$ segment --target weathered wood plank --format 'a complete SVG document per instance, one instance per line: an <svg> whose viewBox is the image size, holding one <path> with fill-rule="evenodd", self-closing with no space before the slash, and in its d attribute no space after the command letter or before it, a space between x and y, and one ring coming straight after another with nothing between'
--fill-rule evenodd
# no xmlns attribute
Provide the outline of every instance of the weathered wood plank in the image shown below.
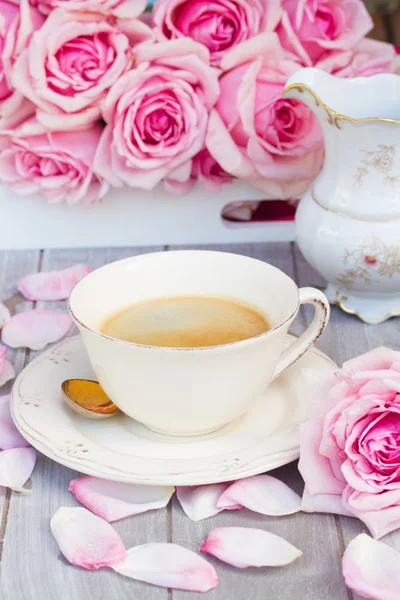
<svg viewBox="0 0 400 600"><path fill-rule="evenodd" d="M334 517L327 515L308 515L303 513L281 518L260 516L245 510L238 512L224 512L204 521L193 523L184 514L175 499L172 506L172 540L196 551L211 529L217 526L237 526L262 528L284 537L303 551L303 556L294 563L282 569L254 569L238 570L211 558L209 559L216 567L220 580L220 585L206 596L212 600L240 600L250 597L255 600L269 598L276 600L306 599L331 600L346 600L348 596L341 576L340 563L340 546ZM222 247L207 247L248 255L268 262L279 268L293 278L295 274L292 251L289 244L242 244ZM272 472L301 494L303 485L295 462ZM201 595L184 592L173 591L173 599L180 600L200 599ZM291 331L298 335L304 328L303 318L298 317Z"/></svg>
<svg viewBox="0 0 400 600"><path fill-rule="evenodd" d="M51 518L59 506L80 506L68 490L69 482L80 474L56 463L39 454L32 478L32 496L12 495L9 510L1 567L0 597L4 600L68 600L75 599L98 600L107 598L153 600L167 600L168 591L122 577L107 569L96 572L90 572L70 566L60 554L50 531L49 524ZM168 513L164 509L122 520L114 524L127 547L151 541L166 541ZM149 249L117 249L113 250L54 250L43 253L42 270L61 269L81 261L95 268L107 262L147 251ZM36 269L22 263L14 269L14 279L22 274ZM38 303L38 308L46 307L66 310L66 302Z"/></svg>
<svg viewBox="0 0 400 600"><path fill-rule="evenodd" d="M18 278L23 274L34 271L38 268L40 256L39 251L24 251L14 252L2 251L0 254L0 300L5 301L16 294L17 290L16 286ZM5 532L10 494L10 492L0 488L0 556L1 558L2 540ZM10 349L7 354L7 358L14 366L17 373L23 368L25 361L26 354L25 350L14 350ZM20 303L15 306L16 310L26 310L32 307L32 303L24 301L21 297ZM1 388L0 392L0 396L7 394L11 390L12 381Z"/></svg>

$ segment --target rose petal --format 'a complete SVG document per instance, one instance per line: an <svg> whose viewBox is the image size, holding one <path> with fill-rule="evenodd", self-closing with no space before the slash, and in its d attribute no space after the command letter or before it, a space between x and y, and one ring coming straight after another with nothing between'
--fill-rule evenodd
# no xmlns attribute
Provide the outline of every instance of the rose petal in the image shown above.
<svg viewBox="0 0 400 600"><path fill-rule="evenodd" d="M0 398L0 449L5 450L29 446L29 442L20 434L13 421L10 410L10 395L6 395Z"/></svg>
<svg viewBox="0 0 400 600"><path fill-rule="evenodd" d="M72 318L67 314L58 311L48 310L29 310L29 311L18 313L12 317L4 326L2 330L2 341L9 346L16 348L19 347L26 347L35 350L42 350L46 345L57 341L67 334L72 325Z"/></svg>
<svg viewBox="0 0 400 600"><path fill-rule="evenodd" d="M259 475L235 481L221 496L217 504L217 508L228 509L236 509L245 507L252 511L267 515L276 516L292 514L299 511L301 507L301 500L299 496L285 484L281 481L269 475Z"/></svg>
<svg viewBox="0 0 400 600"><path fill-rule="evenodd" d="M10 319L10 313L8 309L4 304L0 302L0 328L3 326L6 321Z"/></svg>
<svg viewBox="0 0 400 600"><path fill-rule="evenodd" d="M359 535L350 542L345 551L342 561L342 572L347 586L363 597L375 600L398 600L400 585L400 553L387 545L373 539L364 533Z"/></svg>
<svg viewBox="0 0 400 600"><path fill-rule="evenodd" d="M91 268L83 264L79 264L61 271L45 272L38 272L26 275L18 283L18 291L27 299L33 301L41 300L44 301L51 301L64 300L68 298L74 286L86 275L91 272Z"/></svg>
<svg viewBox="0 0 400 600"><path fill-rule="evenodd" d="M344 363L342 368L349 373L355 373L359 371L385 370L390 368L393 362L400 360L400 352L384 347L378 347Z"/></svg>
<svg viewBox="0 0 400 600"><path fill-rule="evenodd" d="M306 486L304 490L302 499L301 510L308 513L314 513L312 512L335 514L354 517L355 515L350 512L343 506L342 494L310 494Z"/></svg>
<svg viewBox="0 0 400 600"><path fill-rule="evenodd" d="M229 483L215 483L217 484L204 485L195 487L185 486L176 487L177 497L185 513L191 520L196 522L212 516L224 510L222 507L218 507L217 503L223 493L230 485Z"/></svg>
<svg viewBox="0 0 400 600"><path fill-rule="evenodd" d="M112 522L123 518L166 506L175 490L172 486L151 486L109 481L90 476L73 479L69 486L69 491L73 493L78 500L92 512L108 522Z"/></svg>
<svg viewBox="0 0 400 600"><path fill-rule="evenodd" d="M259 567L264 566L283 566L289 564L302 555L302 552L281 537L266 531L260 529L239 527L220 527L212 530L209 534L207 540L201 545L200 552L206 552L215 556L219 559L238 568L245 568L251 566Z"/></svg>
<svg viewBox="0 0 400 600"><path fill-rule="evenodd" d="M30 493L30 491L23 488L24 485L31 475L36 461L36 451L32 448L16 448L4 450L0 453L0 485L22 493Z"/></svg>
<svg viewBox="0 0 400 600"><path fill-rule="evenodd" d="M217 586L218 580L214 567L195 553L179 545L170 543L151 543L128 549L125 561L113 567L115 571L128 577L163 587L194 591L205 592Z"/></svg>
<svg viewBox="0 0 400 600"><path fill-rule="evenodd" d="M321 454L319 448L323 431L323 418L315 418L300 424L300 458L298 468L311 494L341 494L345 486L342 482L338 480L332 470L332 465L329 459Z"/></svg>
<svg viewBox="0 0 400 600"><path fill-rule="evenodd" d="M399 528L400 526L400 506L395 504L391 506L384 507L379 510L360 510L357 506L353 506L351 494L349 498L347 498L348 494L344 493L343 501L344 507L352 512L354 516L364 522L375 539L378 539ZM373 502L374 498L371 498L371 502Z"/></svg>
<svg viewBox="0 0 400 600"><path fill-rule="evenodd" d="M348 387L344 381L342 383L338 378L337 371L330 369L323 370L321 369L303 369L303 375L308 407L309 418L323 417L341 400L345 398Z"/></svg>
<svg viewBox="0 0 400 600"><path fill-rule="evenodd" d="M72 508L60 507L50 521L51 530L63 555L71 564L91 570L104 566L112 566L124 560L126 553L123 543L118 534L107 522L83 508Z"/></svg>

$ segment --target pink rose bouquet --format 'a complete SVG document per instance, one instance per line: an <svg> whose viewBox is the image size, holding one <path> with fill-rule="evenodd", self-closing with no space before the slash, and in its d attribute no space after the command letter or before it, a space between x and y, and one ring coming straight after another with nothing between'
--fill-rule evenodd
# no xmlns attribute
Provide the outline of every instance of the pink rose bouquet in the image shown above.
<svg viewBox="0 0 400 600"><path fill-rule="evenodd" d="M203 148L208 122L208 116L218 97L219 91L217 71L208 65L208 49L189 38L156 44L143 44L137 47L135 68L124 75L110 90L103 104L103 116L107 124L98 148L95 160L96 170L102 173L110 184L120 186L124 183L132 186L150 190L166 177L183 183L190 179L192 168L192 158Z"/></svg>
<svg viewBox="0 0 400 600"><path fill-rule="evenodd" d="M323 142L320 127L310 110L298 101L281 98L288 77L302 66L315 66L341 78L400 71L393 45L365 38L373 24L361 0L156 0L151 14L142 0L0 0L0 179L17 193L29 194L40 191L51 202L59 201L91 203L101 198L107 188L126 186L148 190L160 183L172 194L186 194L198 183L209 193L217 193L238 178L262 191L266 198L297 200L320 171L323 160ZM86 151L72 151L85 142L85 129L88 134ZM235 211L248 215L249 206L236 205Z"/></svg>
<svg viewBox="0 0 400 600"><path fill-rule="evenodd" d="M109 187L101 177L95 174L92 167L94 157L103 128L98 123L83 131L72 131L48 132L40 125L34 122L27 124L5 138L5 148L0 154L0 180L9 185L11 189L22 195L29 195L41 192L49 202L56 203L64 200L68 203L72 204L82 201L89 205L103 197Z"/></svg>
<svg viewBox="0 0 400 600"><path fill-rule="evenodd" d="M305 488L302 507L305 511L329 512L359 517L377 539L400 526L400 352L384 348L379 348L345 363L341 370L323 373L311 370L305 372L310 406L310 420L300 426L300 458L299 469L305 481Z"/></svg>

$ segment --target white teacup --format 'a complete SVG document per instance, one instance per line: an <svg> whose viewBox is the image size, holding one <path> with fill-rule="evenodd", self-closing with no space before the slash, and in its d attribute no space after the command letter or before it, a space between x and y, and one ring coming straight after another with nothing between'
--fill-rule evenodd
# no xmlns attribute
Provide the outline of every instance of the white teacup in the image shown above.
<svg viewBox="0 0 400 600"><path fill-rule="evenodd" d="M90 361L101 385L112 400L123 412L154 430L166 434L183 436L204 434L222 427L243 414L262 397L269 383L299 358L319 337L328 323L330 307L326 298L319 290L311 288L298 289L294 281L277 268L253 258L222 252L184 250L143 255L111 263L91 273L78 283L72 292L69 301L70 312L80 330ZM272 328L259 336L220 346L193 348L173 348L146 346L114 339L99 332L106 319L137 302L172 296L206 296L227 297L259 308L261 312L267 315ZM290 348L282 352L286 334L301 305L307 303L315 305L315 316L310 326Z"/></svg>

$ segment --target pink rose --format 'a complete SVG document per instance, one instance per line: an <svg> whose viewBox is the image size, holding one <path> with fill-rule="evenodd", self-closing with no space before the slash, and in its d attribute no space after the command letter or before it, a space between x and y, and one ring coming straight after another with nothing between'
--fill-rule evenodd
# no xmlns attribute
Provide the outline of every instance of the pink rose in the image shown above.
<svg viewBox="0 0 400 600"><path fill-rule="evenodd" d="M153 9L153 24L159 37L166 39L174 39L187 36L204 45L210 50L210 64L217 66L225 52L235 45L249 38L266 29L266 3L260 0L158 0Z"/></svg>
<svg viewBox="0 0 400 600"><path fill-rule="evenodd" d="M362 0L306 0L299 2L299 0L282 0L280 21L276 30L284 48L297 58L304 66L312 66L331 52L341 50L348 50L354 47L374 26Z"/></svg>
<svg viewBox="0 0 400 600"><path fill-rule="evenodd" d="M344 514L358 517L367 525L374 537L379 538L400 526L400 352L384 348L378 348L344 364L342 370L325 372L311 370L306 374L310 404L311 419L300 426L300 456L299 469L305 481L305 490L303 500L303 510Z"/></svg>
<svg viewBox="0 0 400 600"><path fill-rule="evenodd" d="M217 193L221 191L223 184L233 182L233 177L224 171L211 155L207 149L203 149L192 159L192 169L190 179L182 183L169 179L164 180L164 184L168 192L174 195L183 195L189 192L193 188L197 181L201 182L205 190L210 193Z"/></svg>
<svg viewBox="0 0 400 600"><path fill-rule="evenodd" d="M89 205L103 197L108 189L102 178L94 173L92 166L94 155L102 133L102 127L99 123L94 125L89 129L78 131L46 132L42 126L32 121L24 124L21 128L6 136L7 145L0 155L0 180L7 184L13 191L21 195L29 195L41 192L49 202L54 203L65 201L71 205L81 201Z"/></svg>
<svg viewBox="0 0 400 600"><path fill-rule="evenodd" d="M120 186L124 183L134 187L150 189L167 177L183 183L190 179L192 168L192 158L203 148L209 113L219 94L218 72L208 65L208 49L187 38L155 44L147 43L138 45L135 52L135 68L123 76L111 89L103 105L103 115L107 125L102 137L95 159L96 168L112 185Z"/></svg>
<svg viewBox="0 0 400 600"><path fill-rule="evenodd" d="M27 44L33 31L39 28L45 19L33 8L29 5L28 0L21 0L20 4L11 0L0 0L0 131L17 125L34 112L34 106L18 92L14 89L11 80L12 67L16 59Z"/></svg>
<svg viewBox="0 0 400 600"><path fill-rule="evenodd" d="M114 16L118 18L127 18L131 19L139 16L146 8L147 0L30 0L31 4L38 7L41 13L47 15L55 8L62 8L69 11L98 12L108 15Z"/></svg>
<svg viewBox="0 0 400 600"><path fill-rule="evenodd" d="M215 108L211 113L206 141L209 152L225 171L248 182L265 193L268 198L283 199L295 198L301 195L320 170L323 157L323 142L320 127L311 111L304 104L292 99L283 99L282 94L287 78L298 69L298 63L285 59L276 34L264 33L238 45L223 57L221 67L225 71L220 79L221 94Z"/></svg>
<svg viewBox="0 0 400 600"><path fill-rule="evenodd" d="M223 184L233 182L233 177L225 171L222 168L212 156L207 149L203 149L200 153L195 156L193 160L193 165L192 174L194 178L199 180L203 185L206 191L210 193L216 193L221 191Z"/></svg>
<svg viewBox="0 0 400 600"><path fill-rule="evenodd" d="M368 76L384 72L391 72L392 70L395 54L393 45L371 39L365 38L352 49L347 51L341 51L332 53L325 60L321 60L316 66L334 75L341 77L353 77Z"/></svg>
<svg viewBox="0 0 400 600"><path fill-rule="evenodd" d="M109 23L102 14L86 13L70 13L57 8L50 15L40 30L35 32L27 49L23 51L15 63L13 71L13 81L15 88L28 98L38 107L37 118L42 124L50 129L62 130L89 124L100 117L100 102L106 95L109 89L131 66L133 58L128 37L115 26ZM140 22L141 28L146 26Z"/></svg>

